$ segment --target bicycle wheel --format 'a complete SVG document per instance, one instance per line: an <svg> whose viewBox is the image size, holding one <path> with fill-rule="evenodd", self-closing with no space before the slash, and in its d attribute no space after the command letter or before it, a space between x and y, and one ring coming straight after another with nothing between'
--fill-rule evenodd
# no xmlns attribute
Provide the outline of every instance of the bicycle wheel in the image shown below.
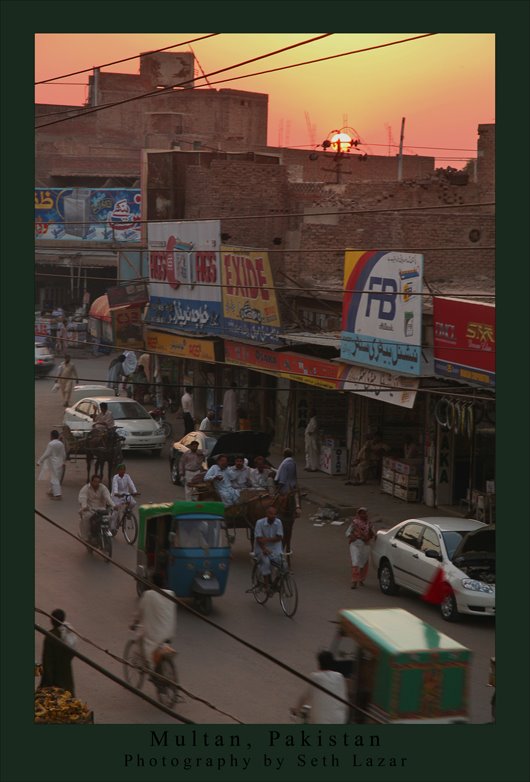
<svg viewBox="0 0 530 782"><path fill-rule="evenodd" d="M107 530L100 530L100 539L99 546L102 551L110 558L112 557L112 538L107 534ZM110 559L105 559L108 565Z"/></svg>
<svg viewBox="0 0 530 782"><path fill-rule="evenodd" d="M255 561L252 573L252 591L255 599L258 604L263 605L267 602L269 596L265 587L264 581L259 569L258 563Z"/></svg>
<svg viewBox="0 0 530 782"><path fill-rule="evenodd" d="M154 677L158 698L163 705L170 708L175 704L178 698L178 677L174 654L163 658L157 667L155 673L159 674L169 681L165 681Z"/></svg>
<svg viewBox="0 0 530 782"><path fill-rule="evenodd" d="M290 573L287 573L282 576L279 591L279 597L281 606L284 613L287 617L291 617L296 613L298 602L298 593L296 583L294 579Z"/></svg>
<svg viewBox="0 0 530 782"><path fill-rule="evenodd" d="M127 642L123 653L124 663L124 675L127 682L138 689L141 689L145 674L143 669L145 664L144 658L142 653L140 641L137 639L132 639Z"/></svg>
<svg viewBox="0 0 530 782"><path fill-rule="evenodd" d="M122 521L122 530L126 541L129 545L133 545L135 543L138 533L138 520L135 510L130 509L125 512Z"/></svg>

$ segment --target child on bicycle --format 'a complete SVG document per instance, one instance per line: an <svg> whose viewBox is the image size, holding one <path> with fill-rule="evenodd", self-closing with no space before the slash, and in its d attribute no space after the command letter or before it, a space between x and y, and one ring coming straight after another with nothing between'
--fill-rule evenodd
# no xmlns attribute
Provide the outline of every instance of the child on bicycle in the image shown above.
<svg viewBox="0 0 530 782"><path fill-rule="evenodd" d="M116 509L112 516L111 523L111 531L115 530L119 520L119 515L128 499L129 507L132 508L137 504L133 497L139 494L131 477L126 471L126 466L122 463L117 466L118 473L114 475L112 482L111 495L116 507Z"/></svg>
<svg viewBox="0 0 530 782"><path fill-rule="evenodd" d="M255 539L254 554L257 558L261 574L268 593L271 593L271 581L270 581L272 566L277 566L281 564L283 553L283 528L282 521L276 515L276 510L275 506L271 505L266 510L266 515L257 521L255 527Z"/></svg>

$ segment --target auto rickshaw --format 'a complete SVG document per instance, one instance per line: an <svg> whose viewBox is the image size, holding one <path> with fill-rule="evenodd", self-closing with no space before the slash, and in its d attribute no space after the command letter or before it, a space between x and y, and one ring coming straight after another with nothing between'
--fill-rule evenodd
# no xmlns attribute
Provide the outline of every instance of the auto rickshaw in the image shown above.
<svg viewBox="0 0 530 782"><path fill-rule="evenodd" d="M172 503L144 504L139 507L139 529L137 543L137 575L150 580L155 571L166 575L167 588L173 590L178 597L193 599L194 607L204 614L210 614L212 606L212 598L224 594L229 572L230 548L227 541L224 523L224 505L219 502L197 502L177 501ZM146 589L146 585L137 580L137 589L139 596Z"/></svg>
<svg viewBox="0 0 530 782"><path fill-rule="evenodd" d="M356 707L351 709L350 722L415 723L468 723L467 698L471 651L403 608L340 610L338 618L338 628L330 649L334 656L334 668L346 677L350 702Z"/></svg>

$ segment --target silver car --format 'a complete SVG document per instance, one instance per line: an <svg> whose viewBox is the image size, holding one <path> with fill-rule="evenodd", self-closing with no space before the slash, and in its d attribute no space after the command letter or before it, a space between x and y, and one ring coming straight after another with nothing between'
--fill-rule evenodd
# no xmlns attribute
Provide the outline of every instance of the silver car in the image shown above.
<svg viewBox="0 0 530 782"><path fill-rule="evenodd" d="M395 594L401 586L422 595L426 593L436 576L440 577L440 609L443 619L453 621L461 614L484 616L495 616L495 527L476 520L451 517L423 517L405 520L388 530L378 530L372 549L372 561L377 572L381 591L386 595Z"/></svg>
<svg viewBox="0 0 530 782"><path fill-rule="evenodd" d="M67 425L74 435L80 435L92 429L94 415L100 412L100 404L105 401L114 419L118 434L124 438L122 450L149 450L155 455L160 455L165 439L164 431L153 419L144 407L134 400L112 396L106 397L90 397L84 398L65 410L63 424Z"/></svg>

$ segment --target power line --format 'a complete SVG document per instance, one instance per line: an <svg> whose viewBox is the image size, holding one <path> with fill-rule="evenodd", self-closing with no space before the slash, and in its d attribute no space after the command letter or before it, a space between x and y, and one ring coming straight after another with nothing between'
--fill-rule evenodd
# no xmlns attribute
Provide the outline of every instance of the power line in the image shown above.
<svg viewBox="0 0 530 782"><path fill-rule="evenodd" d="M187 84L191 81L195 81L195 77L172 85L135 96L110 103L82 110L79 114L34 127L38 129L70 120L103 110L148 97L156 95L164 94ZM213 71L200 78L210 77L272 56L321 40L332 35L332 33L326 33L304 41L296 43L268 53Z"/></svg>
<svg viewBox="0 0 530 782"><path fill-rule="evenodd" d="M60 79L92 71L95 68L100 69L132 60L137 59L160 52L186 45L212 37L220 35L220 33L213 33L165 47L153 50L129 57L121 59L69 73L35 82L34 81L35 86L42 84L46 84ZM84 82L82 86L86 86Z"/></svg>
<svg viewBox="0 0 530 782"><path fill-rule="evenodd" d="M233 81L276 72L312 64L351 55L408 42L438 34L436 32L427 34L366 48L349 51L338 54L306 61L276 68L215 81L208 81L210 87L217 84L228 83ZM159 90L154 93L148 93L118 102L103 105L91 111L98 110L112 107L129 101L151 96L153 94L162 94L164 90ZM89 109L72 117L65 117L64 119L36 126L37 129L53 124L75 118L91 112ZM216 74L247 63L253 60L242 63L207 74L200 78L206 78ZM186 84L188 82L183 82L164 89L172 89ZM184 87L182 91L196 89L196 87L190 88ZM70 113L68 111L54 113L61 114ZM52 116L52 114L48 114L41 117Z"/></svg>
<svg viewBox="0 0 530 782"><path fill-rule="evenodd" d="M306 217L341 215L373 214L401 212L417 212L433 210L461 209L471 207L491 207L497 204L493 201L488 202L477 202L431 205L407 207L401 207L370 209L343 209L335 211L309 212L289 212L285 210L275 210L267 214L245 215L221 215L217 217L207 217L180 219L140 219L134 220L134 224L138 226L151 223L155 224L172 223L192 223L233 220L266 219L276 219L280 217L288 218L293 217ZM69 223L76 225L92 225L95 221L70 220ZM45 225L63 224L65 222L48 220ZM138 248L128 246L127 250L133 250ZM477 217L491 216L480 213ZM38 220L34 220L35 225L41 224ZM73 245L80 248L84 245ZM283 252L290 252L287 248ZM312 251L306 248L306 252ZM117 227L121 224L116 222ZM113 228L112 222L109 227Z"/></svg>
<svg viewBox="0 0 530 782"><path fill-rule="evenodd" d="M80 639L94 648L110 657L123 665L129 665L128 661L122 657L103 648L90 639L82 635L74 627L68 628ZM210 702L196 695L185 688L178 682L178 691L183 693L194 700L202 703L217 712L232 719L236 723L243 724L239 719L215 706ZM159 680L173 685L176 683L161 674L151 669L142 668L143 672L155 677ZM137 693L142 691L130 685L127 681L120 682L125 688ZM35 606L35 612L44 615L53 621L54 616ZM94 552L99 550L95 547L91 546ZM158 702L152 701L158 707ZM175 716L170 709L171 716ZM55 640L56 636L52 636Z"/></svg>
<svg viewBox="0 0 530 782"><path fill-rule="evenodd" d="M154 590L175 604L183 607L208 624L227 636L296 677L328 694L340 702L354 708L360 713L369 716L366 711L335 694L274 656L269 654L253 644L212 621L192 608L177 597L174 597L138 575L128 568L114 560L98 549L98 554L111 564L145 585ZM35 514L76 540L81 545L86 546L85 542L52 519L34 508ZM372 720L382 724L384 721L372 715ZM110 678L120 681L114 674L109 674ZM179 717L183 721L190 722L189 720ZM78 656L82 655L71 649ZM170 712L173 717L175 714ZM40 628L42 632L46 631Z"/></svg>

